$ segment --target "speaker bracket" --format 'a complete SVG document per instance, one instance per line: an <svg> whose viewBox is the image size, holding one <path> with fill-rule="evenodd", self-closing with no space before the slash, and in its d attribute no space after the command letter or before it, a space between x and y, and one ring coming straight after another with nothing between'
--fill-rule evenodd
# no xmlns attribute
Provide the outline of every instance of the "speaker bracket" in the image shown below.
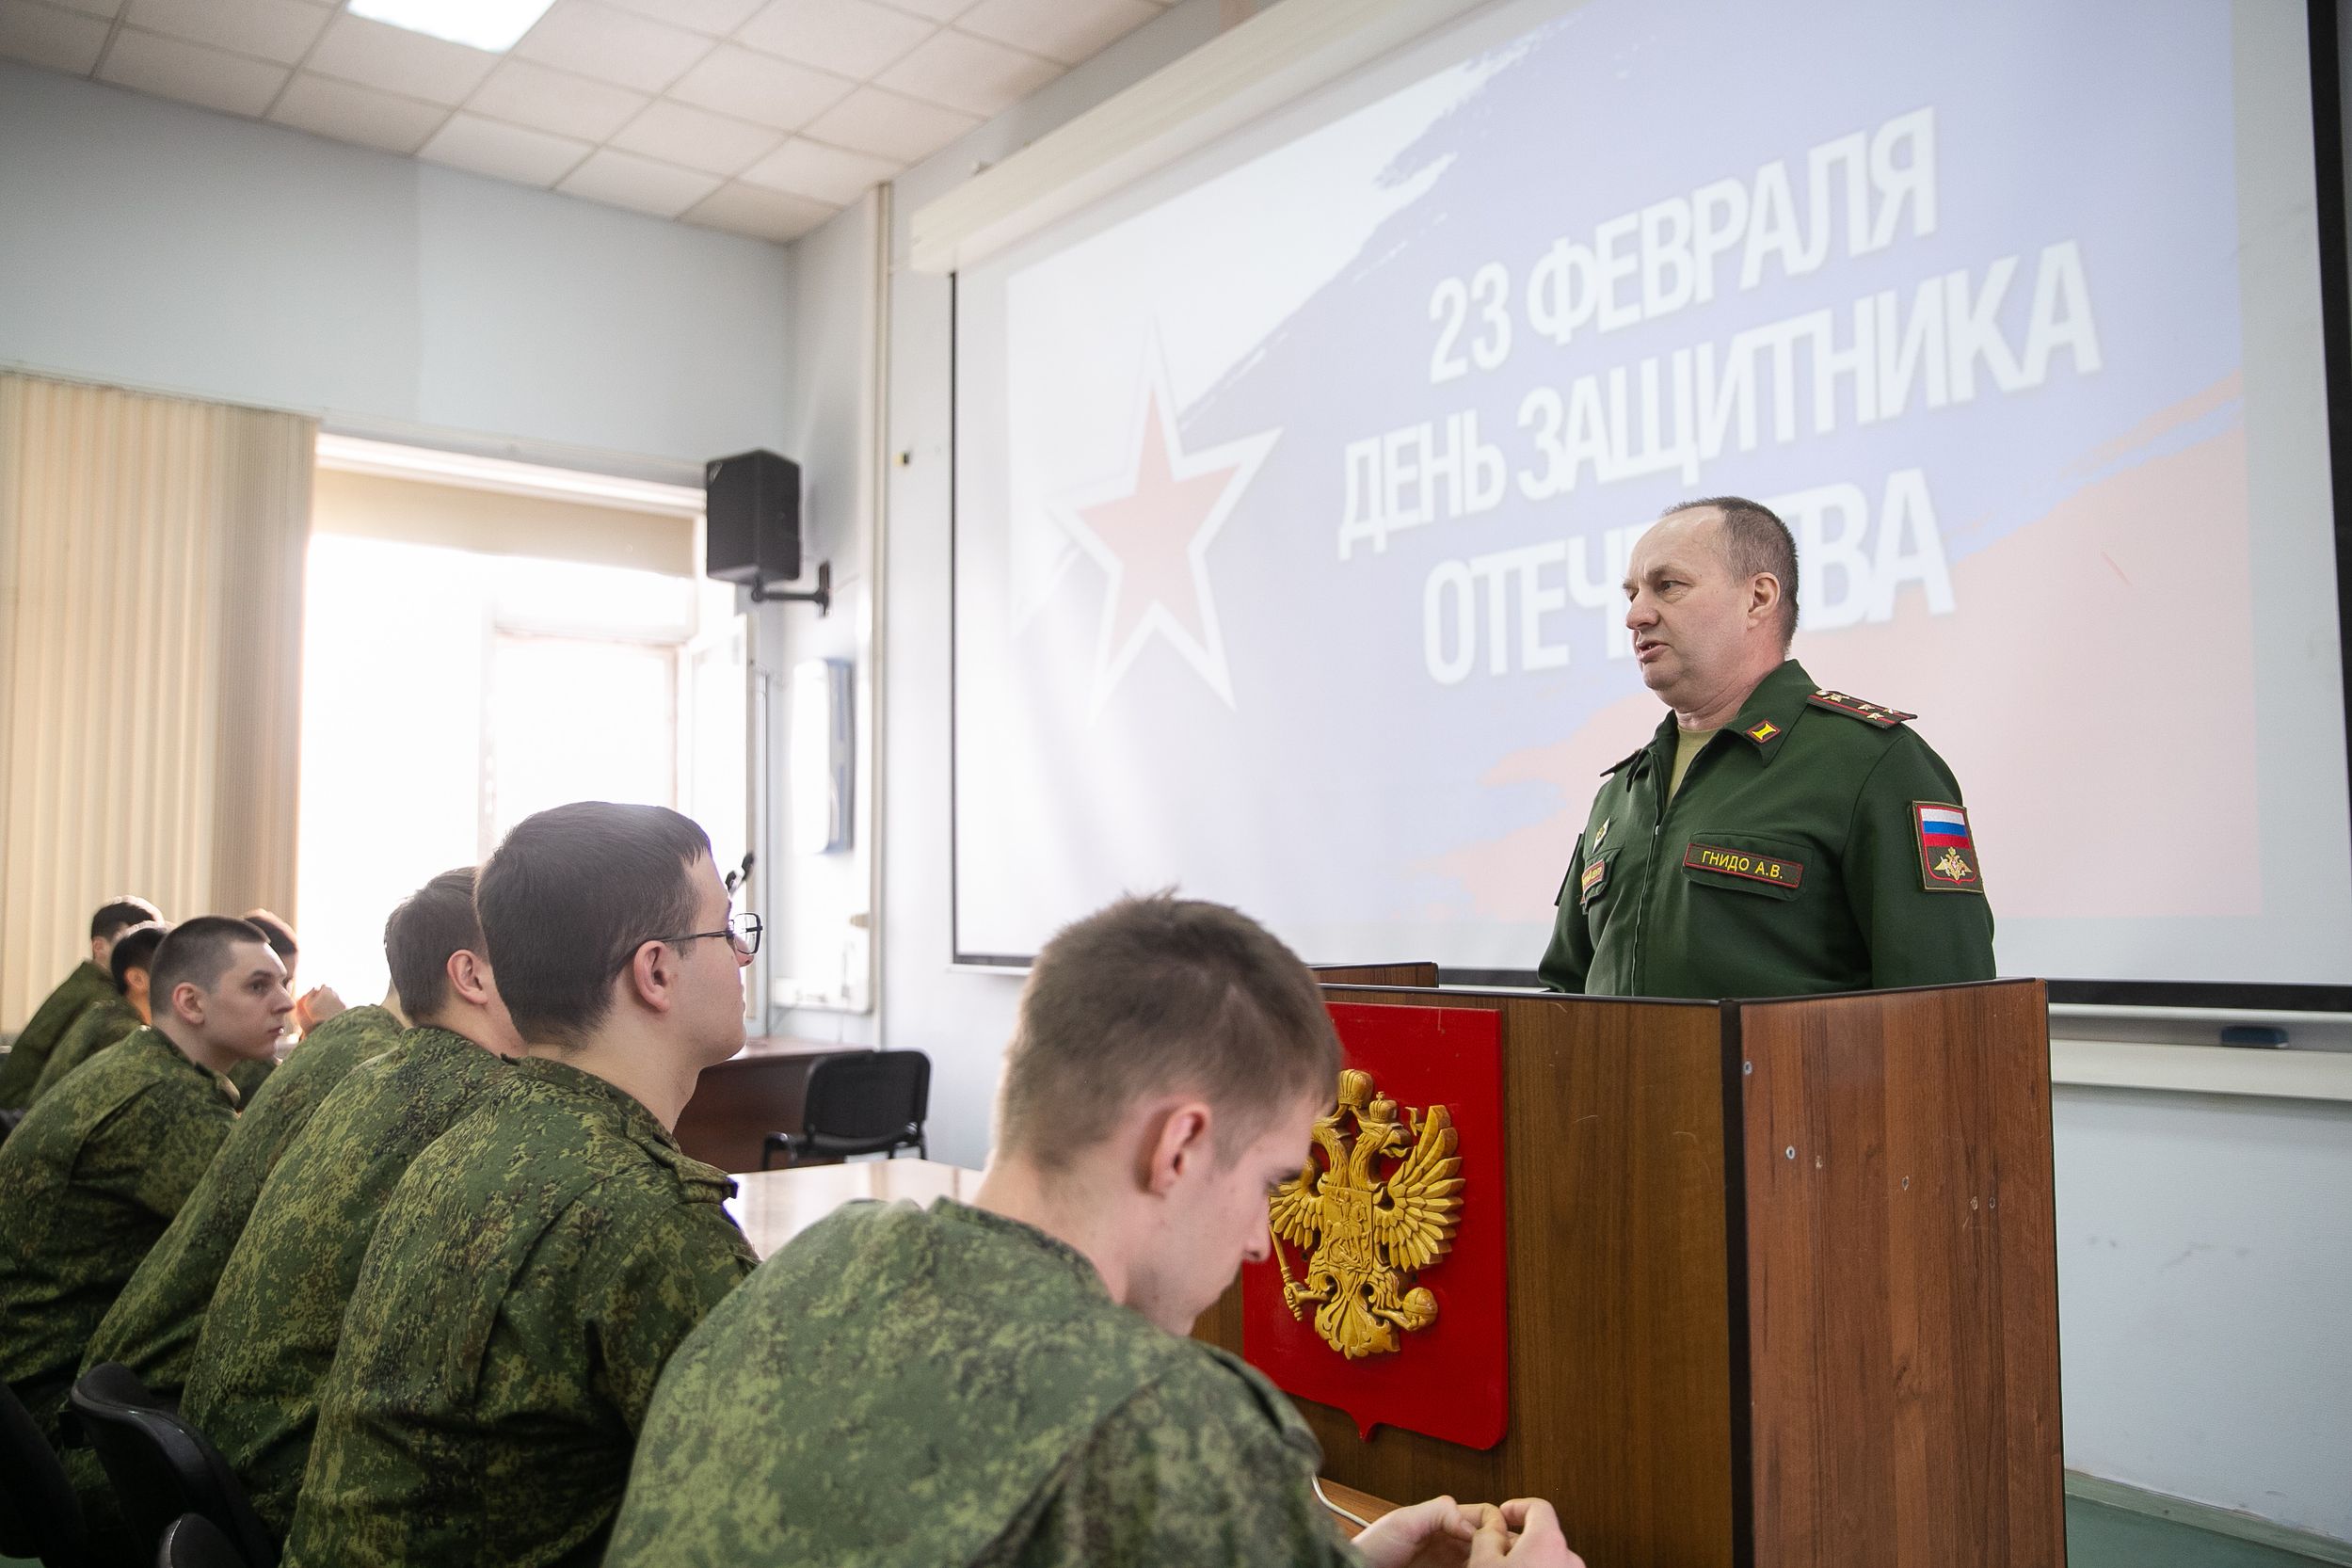
<svg viewBox="0 0 2352 1568"><path fill-rule="evenodd" d="M749 596L754 603L807 601L815 603L821 617L827 612L831 597L829 562L820 562L816 569L817 586L811 591L773 592L764 584L756 581L750 585Z"/></svg>

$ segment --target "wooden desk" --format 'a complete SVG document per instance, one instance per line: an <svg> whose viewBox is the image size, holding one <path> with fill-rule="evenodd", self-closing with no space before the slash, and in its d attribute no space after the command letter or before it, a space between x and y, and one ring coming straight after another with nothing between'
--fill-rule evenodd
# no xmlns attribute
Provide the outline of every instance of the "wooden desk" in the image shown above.
<svg viewBox="0 0 2352 1568"><path fill-rule="evenodd" d="M760 1257L765 1258L804 1229L846 1202L861 1199L890 1201L904 1198L924 1206L942 1196L968 1202L976 1192L982 1173L927 1160L900 1159L796 1167L766 1172L752 1171L736 1175L739 1192L727 1204Z"/></svg>
<svg viewBox="0 0 2352 1568"><path fill-rule="evenodd" d="M801 1129L808 1074L815 1064L827 1057L864 1051L870 1048L775 1036L753 1037L735 1057L705 1070L675 1129L687 1155L728 1171L758 1170L765 1136L772 1132L797 1132Z"/></svg>

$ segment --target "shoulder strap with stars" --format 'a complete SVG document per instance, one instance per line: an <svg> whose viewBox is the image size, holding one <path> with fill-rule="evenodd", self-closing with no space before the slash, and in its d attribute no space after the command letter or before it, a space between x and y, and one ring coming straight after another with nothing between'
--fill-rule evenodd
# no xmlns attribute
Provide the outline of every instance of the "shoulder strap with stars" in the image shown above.
<svg viewBox="0 0 2352 1568"><path fill-rule="evenodd" d="M1807 699L1810 705L1858 719L1880 728L1891 728L1918 716L1914 713L1896 710L1833 691L1818 690Z"/></svg>

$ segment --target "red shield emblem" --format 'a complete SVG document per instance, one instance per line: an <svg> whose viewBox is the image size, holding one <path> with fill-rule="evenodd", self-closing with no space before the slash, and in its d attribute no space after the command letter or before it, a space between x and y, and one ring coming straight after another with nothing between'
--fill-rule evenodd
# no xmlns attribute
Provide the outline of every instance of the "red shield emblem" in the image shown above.
<svg viewBox="0 0 2352 1568"><path fill-rule="evenodd" d="M1304 1174L1274 1199L1275 1257L1242 1270L1243 1355L1288 1393L1344 1411L1366 1437L1382 1423L1483 1449L1502 1440L1508 1422L1507 1268L1499 1015L1490 1010L1343 1003L1330 1007L1349 1061L1334 1112L1320 1122Z"/></svg>

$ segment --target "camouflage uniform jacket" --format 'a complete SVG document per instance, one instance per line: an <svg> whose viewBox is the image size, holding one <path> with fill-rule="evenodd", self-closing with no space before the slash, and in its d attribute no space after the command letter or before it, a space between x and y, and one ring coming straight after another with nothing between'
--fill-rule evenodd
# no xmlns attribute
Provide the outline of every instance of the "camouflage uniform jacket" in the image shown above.
<svg viewBox="0 0 2352 1568"><path fill-rule="evenodd" d="M109 970L87 960L76 967L42 1002L14 1040L10 1052L0 1058L0 1108L20 1109L28 1103L30 1094L51 1052L76 1018L88 1008L107 996L117 995Z"/></svg>
<svg viewBox="0 0 2352 1568"><path fill-rule="evenodd" d="M68 1074L100 1051L128 1036L145 1022L127 1000L117 993L99 1000L84 1010L52 1050L26 1100L27 1107L37 1103Z"/></svg>
<svg viewBox="0 0 2352 1568"><path fill-rule="evenodd" d="M677 1343L757 1262L723 1204L733 1185L722 1172L690 1159L647 1109L613 1084L559 1062L525 1057L491 1098L418 1158L391 1198L361 1268L331 1372L321 1393L316 1433L287 1545L284 1568L593 1564L600 1559L655 1382Z"/></svg>
<svg viewBox="0 0 2352 1568"><path fill-rule="evenodd" d="M227 1076L239 1092L240 1105L248 1106L254 1103L263 1086L276 1072L280 1063L275 1055L246 1059L234 1064Z"/></svg>
<svg viewBox="0 0 2352 1568"><path fill-rule="evenodd" d="M186 1383L208 1305L268 1176L337 1084L360 1064L392 1048L401 1031L398 1017L378 1005L351 1008L320 1025L296 1048L264 1092L249 1102L216 1160L168 1230L140 1265L90 1341L83 1369L104 1361L119 1362L138 1374L156 1394L177 1399Z"/></svg>
<svg viewBox="0 0 2352 1568"><path fill-rule="evenodd" d="M198 1184L235 1121L227 1082L193 1061L153 1029L141 1029L73 1075L33 1110L0 1149L0 1371L54 1439L56 1416L88 1339L130 1276Z"/></svg>
<svg viewBox="0 0 2352 1568"><path fill-rule="evenodd" d="M262 1188L240 1242L221 1272L183 1398L183 1412L219 1448L264 1520L281 1538L291 1522L312 1441L319 1390L332 1366L343 1320L385 1203L417 1156L483 1100L509 1072L501 1058L452 1032L422 1026L401 1036L399 1048L358 1067L328 1098ZM276 1099L329 1022L304 1043L262 1103Z"/></svg>
<svg viewBox="0 0 2352 1568"><path fill-rule="evenodd" d="M961 1565L1078 1568L1081 1565L1340 1564L1361 1560L1338 1537L1310 1490L1320 1450L1289 1401L1238 1357L1163 1331L1111 1299L1093 1265L1066 1245L1012 1220L942 1199L933 1207L852 1203L795 1238L708 1318L673 1361L650 1413L606 1568Z"/></svg>

